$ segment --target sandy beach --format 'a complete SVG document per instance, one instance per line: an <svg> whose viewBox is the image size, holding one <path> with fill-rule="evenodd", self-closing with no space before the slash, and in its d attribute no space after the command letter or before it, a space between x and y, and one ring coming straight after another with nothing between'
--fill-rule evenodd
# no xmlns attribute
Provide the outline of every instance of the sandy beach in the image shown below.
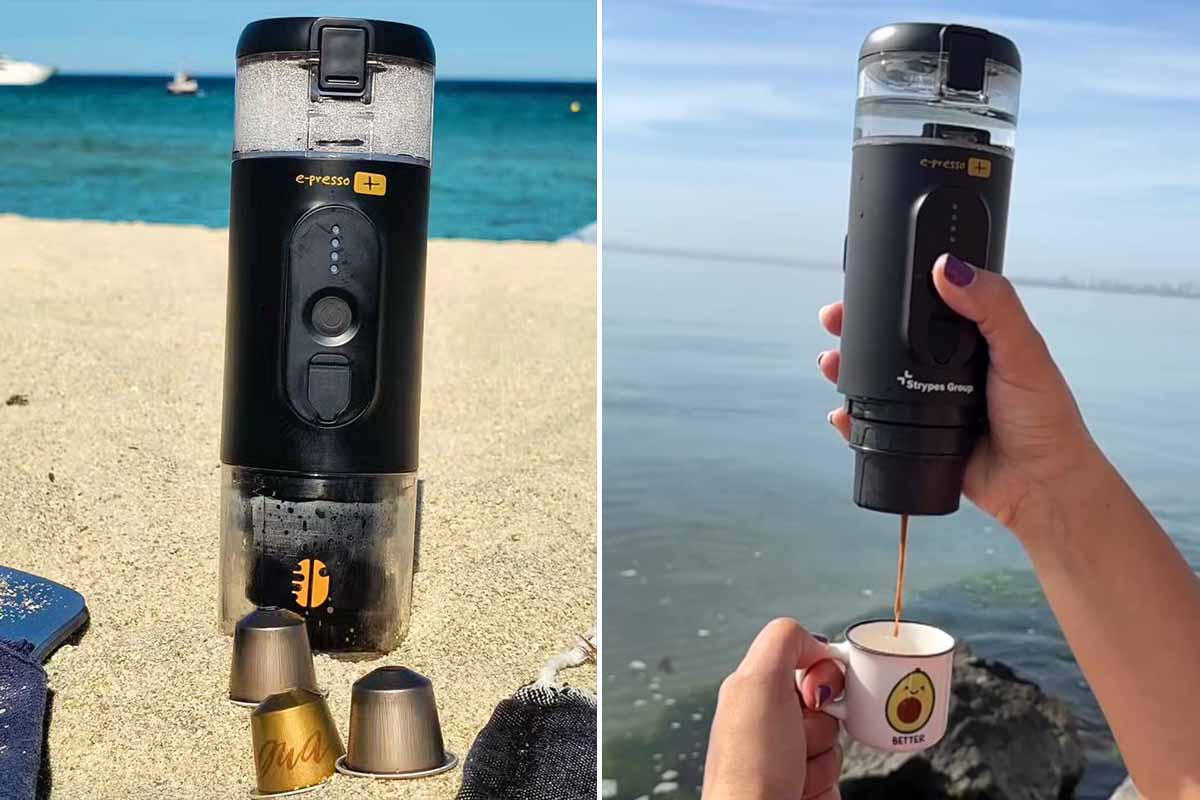
<svg viewBox="0 0 1200 800"><path fill-rule="evenodd" d="M1 322L0 433L1 563L64 583L84 594L91 612L91 627L77 645L64 647L46 664L54 697L49 743L54 798L230 798L247 796L254 783L248 712L226 701L231 641L217 631L218 462L227 242L225 230L129 223L59 222L0 216L0 276L7 294ZM439 241L430 243L426 314L420 476L425 482L421 549L410 634L398 652L359 664L317 656L316 669L344 738L352 681L380 664L406 664L434 681L449 749L463 756L498 702L535 676L542 663L595 624L596 250L591 245ZM418 782L371 782L336 776L318 797L452 798L462 778L460 770ZM566 673L571 685L595 688L594 668ZM2 405L10 395L26 395L28 405Z"/></svg>

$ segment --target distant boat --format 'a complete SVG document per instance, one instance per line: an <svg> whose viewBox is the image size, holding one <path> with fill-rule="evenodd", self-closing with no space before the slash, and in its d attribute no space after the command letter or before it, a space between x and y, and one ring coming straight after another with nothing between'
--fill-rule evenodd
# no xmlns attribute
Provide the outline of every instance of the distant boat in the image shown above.
<svg viewBox="0 0 1200 800"><path fill-rule="evenodd" d="M166 84L167 89L171 94L180 95L192 95L197 93L199 89L199 85L197 81L187 73L181 71L176 73L174 79Z"/></svg>
<svg viewBox="0 0 1200 800"><path fill-rule="evenodd" d="M24 61L19 61L0 55L0 85L25 86L37 85L43 83L55 74L57 68Z"/></svg>

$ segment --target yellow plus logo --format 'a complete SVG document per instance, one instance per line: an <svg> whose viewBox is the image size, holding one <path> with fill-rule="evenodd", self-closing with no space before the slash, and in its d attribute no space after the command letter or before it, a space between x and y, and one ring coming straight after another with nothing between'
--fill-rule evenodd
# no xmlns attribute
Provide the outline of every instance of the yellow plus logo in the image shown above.
<svg viewBox="0 0 1200 800"><path fill-rule="evenodd" d="M353 189L356 193L379 196L385 195L387 182L386 176L376 173L358 171L354 173Z"/></svg>
<svg viewBox="0 0 1200 800"><path fill-rule="evenodd" d="M989 178L991 174L991 169L992 165L990 160L978 158L968 158L968 175L980 178Z"/></svg>

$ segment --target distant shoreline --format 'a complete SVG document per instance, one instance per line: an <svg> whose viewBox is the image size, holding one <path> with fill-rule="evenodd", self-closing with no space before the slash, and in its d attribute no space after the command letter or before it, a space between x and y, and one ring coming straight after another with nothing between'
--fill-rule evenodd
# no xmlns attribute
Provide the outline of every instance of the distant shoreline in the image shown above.
<svg viewBox="0 0 1200 800"><path fill-rule="evenodd" d="M1200 283L1189 281L1179 283L1141 284L1105 279L1096 279L1088 281L1080 281L1064 276L1057 278L1042 278L1022 276L1013 276L1012 280L1019 285L1037 286L1045 288L1087 291L1114 294L1142 295L1191 299L1200 299Z"/></svg>
<svg viewBox="0 0 1200 800"><path fill-rule="evenodd" d="M1141 295L1180 298L1193 300L1200 299L1200 282L1186 281L1175 283L1137 283L1101 278L1081 280L1063 276L1052 278L1010 275L1011 280L1018 285L1033 286L1045 288L1118 294ZM606 251L721 262L751 263L789 268L824 271L838 268L832 263L795 260L765 255L697 251L682 249L665 248L623 243L603 243Z"/></svg>
<svg viewBox="0 0 1200 800"><path fill-rule="evenodd" d="M535 86L571 86L596 88L597 84L595 79L550 78L469 77L465 76L439 77L436 82L443 84L513 84L526 87ZM160 73L126 73L58 72L49 81L64 79L147 80L161 80L165 77L169 79L173 71L167 70ZM211 74L191 73L198 81L233 81L235 77L234 73Z"/></svg>
<svg viewBox="0 0 1200 800"><path fill-rule="evenodd" d="M198 223L185 223L136 220L115 220L79 217L62 218L30 216L12 212L0 211L0 225L7 221L20 221L24 220L53 223L79 223L91 225L164 228L173 228L217 232L227 232L228 226L209 226ZM473 237L430 236L429 242L445 242L491 244L520 244L552 246L563 245L571 246L580 245L595 248L596 243L568 237L552 239L533 239L525 238L493 239Z"/></svg>

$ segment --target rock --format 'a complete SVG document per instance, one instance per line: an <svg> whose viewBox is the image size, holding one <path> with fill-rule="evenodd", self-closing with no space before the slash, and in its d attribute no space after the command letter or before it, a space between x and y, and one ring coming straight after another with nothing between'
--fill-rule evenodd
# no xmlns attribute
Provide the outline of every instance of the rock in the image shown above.
<svg viewBox="0 0 1200 800"><path fill-rule="evenodd" d="M1072 797L1086 761L1072 715L1063 702L1047 696L1034 684L1019 677L1007 666L973 656L962 644L955 654L949 722L946 735L938 745L919 753L887 753L866 747L843 736L844 762L841 786L842 800L904 800L908 797L935 800L1034 800Z"/></svg>
<svg viewBox="0 0 1200 800"><path fill-rule="evenodd" d="M1135 787L1130 777L1127 777L1111 796L1110 800L1140 800L1140 796Z"/></svg>

